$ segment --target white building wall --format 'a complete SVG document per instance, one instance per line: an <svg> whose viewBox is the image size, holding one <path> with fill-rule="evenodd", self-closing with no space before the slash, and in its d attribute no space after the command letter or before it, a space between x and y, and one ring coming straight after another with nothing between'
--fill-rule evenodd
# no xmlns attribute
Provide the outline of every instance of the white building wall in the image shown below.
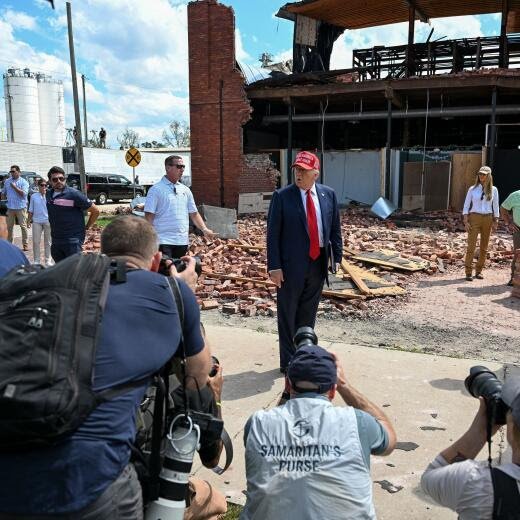
<svg viewBox="0 0 520 520"><path fill-rule="evenodd" d="M0 142L0 171L7 172L12 164L19 165L22 171L33 171L46 178L48 170L53 166L58 166L63 167L62 147L36 145L7 142Z"/></svg>

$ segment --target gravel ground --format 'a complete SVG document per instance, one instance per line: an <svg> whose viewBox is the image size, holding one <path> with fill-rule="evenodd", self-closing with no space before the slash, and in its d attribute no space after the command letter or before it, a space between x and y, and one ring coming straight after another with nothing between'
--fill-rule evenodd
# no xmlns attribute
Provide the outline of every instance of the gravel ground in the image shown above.
<svg viewBox="0 0 520 520"><path fill-rule="evenodd" d="M386 298L374 309L354 315L343 316L328 305L318 313L316 329L318 336L325 339L384 348L393 348L467 358L473 358L520 364L520 299L510 297L510 288L506 286L510 273L507 269L484 270L485 280L465 281L463 272L452 272L435 276L420 276L412 286L408 297L397 299ZM252 329L276 334L276 319L256 316L251 318L235 316L224 316L216 311L206 311L201 315L204 322Z"/></svg>

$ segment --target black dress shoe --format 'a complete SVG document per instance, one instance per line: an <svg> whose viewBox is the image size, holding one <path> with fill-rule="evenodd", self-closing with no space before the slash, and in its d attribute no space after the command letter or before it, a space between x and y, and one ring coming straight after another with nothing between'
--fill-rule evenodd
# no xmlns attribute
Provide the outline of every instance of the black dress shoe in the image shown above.
<svg viewBox="0 0 520 520"><path fill-rule="evenodd" d="M511 278L509 282L507 283L507 287L508 286L512 287L513 285L513 278Z"/></svg>
<svg viewBox="0 0 520 520"><path fill-rule="evenodd" d="M286 375L287 373L287 368L284 368L280 367L280 369L279 369L281 374Z"/></svg>
<svg viewBox="0 0 520 520"><path fill-rule="evenodd" d="M476 273L475 276L475 278L480 280L484 279L483 275L480 273Z"/></svg>
<svg viewBox="0 0 520 520"><path fill-rule="evenodd" d="M473 281L473 277L470 275L468 275L465 277L466 281Z"/></svg>

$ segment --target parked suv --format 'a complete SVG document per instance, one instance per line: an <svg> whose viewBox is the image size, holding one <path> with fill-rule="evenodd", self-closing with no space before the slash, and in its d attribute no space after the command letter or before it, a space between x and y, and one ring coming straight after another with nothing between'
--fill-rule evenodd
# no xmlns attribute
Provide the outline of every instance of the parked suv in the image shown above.
<svg viewBox="0 0 520 520"><path fill-rule="evenodd" d="M134 185L135 187L135 196L140 196L144 195L144 187L138 184L134 184L123 175L100 173L91 173L86 174L87 180L87 197L90 199L95 199L97 204L102 205L109 199L116 203L123 199L134 199ZM68 185L75 188L80 189L80 177L79 173L68 174L67 181Z"/></svg>

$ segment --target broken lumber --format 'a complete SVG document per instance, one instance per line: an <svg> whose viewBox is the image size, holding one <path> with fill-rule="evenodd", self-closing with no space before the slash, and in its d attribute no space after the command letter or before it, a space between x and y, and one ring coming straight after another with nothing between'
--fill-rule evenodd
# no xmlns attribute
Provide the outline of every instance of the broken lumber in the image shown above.
<svg viewBox="0 0 520 520"><path fill-rule="evenodd" d="M371 291L363 280L362 278L356 270L352 269L352 267L344 258L341 263L341 267L344 272L348 274L361 292L363 294L367 295L371 294Z"/></svg>

